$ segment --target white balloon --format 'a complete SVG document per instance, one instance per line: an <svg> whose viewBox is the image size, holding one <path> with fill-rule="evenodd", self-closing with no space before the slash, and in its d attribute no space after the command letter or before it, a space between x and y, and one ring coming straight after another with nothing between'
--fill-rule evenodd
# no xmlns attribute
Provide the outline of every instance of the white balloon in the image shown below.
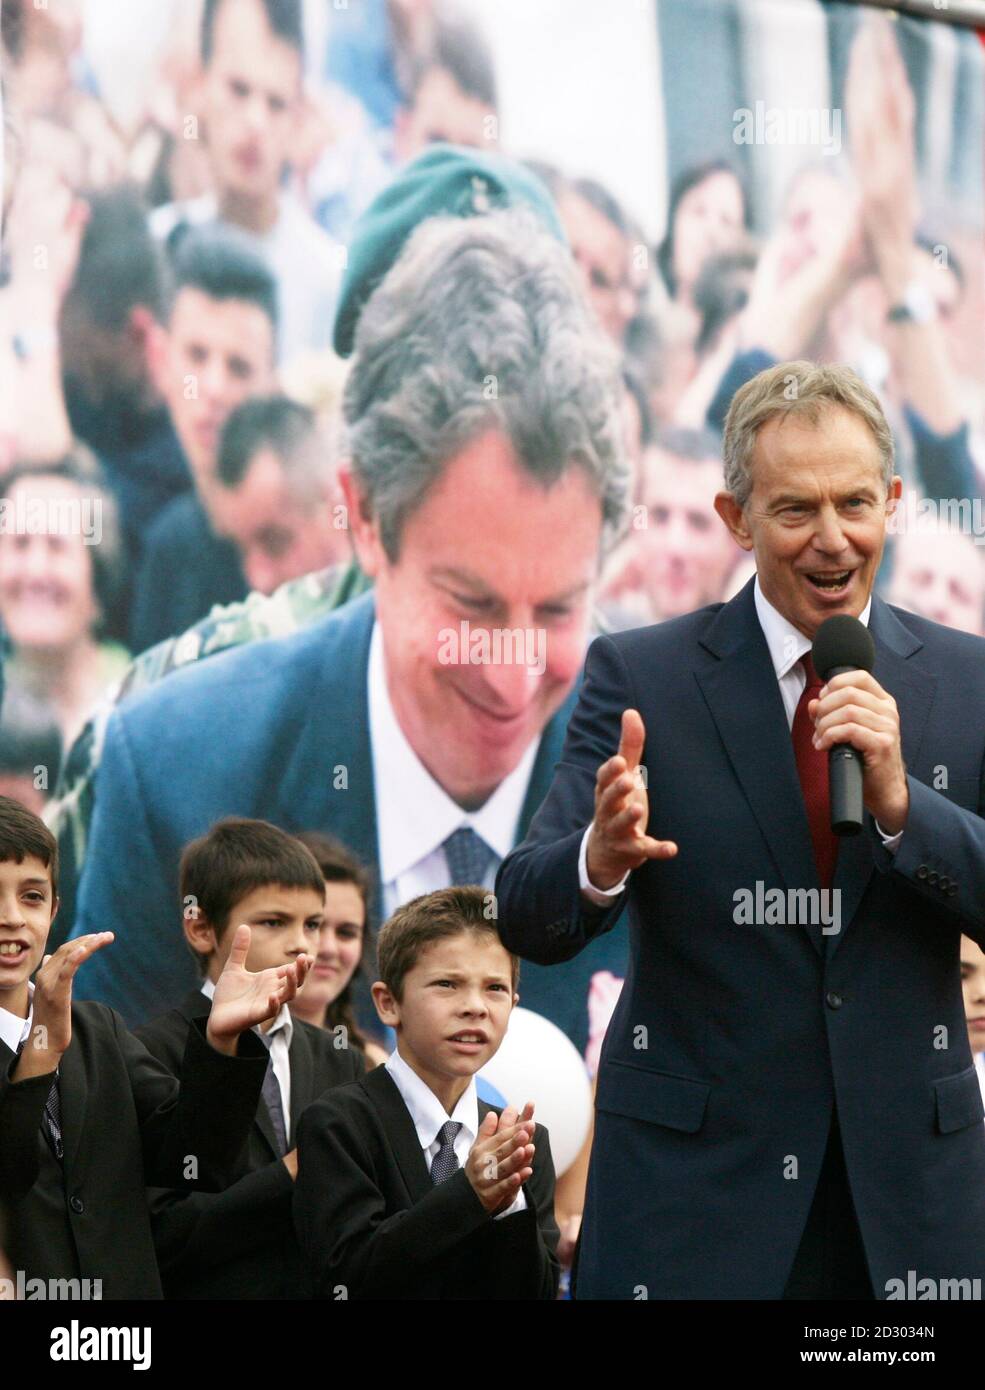
<svg viewBox="0 0 985 1390"><path fill-rule="evenodd" d="M556 1175L562 1174L578 1156L588 1133L592 1108L591 1085L583 1059L571 1041L554 1023L527 1009L518 1006L513 1012L501 1048L478 1073L519 1110L529 1100L535 1105L534 1120L547 1128Z"/></svg>

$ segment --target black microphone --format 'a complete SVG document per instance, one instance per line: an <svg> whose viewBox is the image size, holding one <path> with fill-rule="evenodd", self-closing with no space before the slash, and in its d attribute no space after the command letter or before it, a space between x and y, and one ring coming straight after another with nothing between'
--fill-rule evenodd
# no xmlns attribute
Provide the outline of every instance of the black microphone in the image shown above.
<svg viewBox="0 0 985 1390"><path fill-rule="evenodd" d="M826 683L841 673L861 670L871 673L875 660L875 650L873 640L866 626L855 617L839 613L823 622L815 635L812 653L813 663L818 676ZM861 831L864 818L863 787L863 762L861 754L851 744L836 744L829 749L830 810L832 831L839 836L855 835Z"/></svg>

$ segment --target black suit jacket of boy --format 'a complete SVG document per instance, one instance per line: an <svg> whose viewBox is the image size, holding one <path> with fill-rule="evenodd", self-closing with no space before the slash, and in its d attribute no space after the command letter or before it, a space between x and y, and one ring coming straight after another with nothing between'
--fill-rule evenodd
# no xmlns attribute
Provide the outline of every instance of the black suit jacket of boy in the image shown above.
<svg viewBox="0 0 985 1390"><path fill-rule="evenodd" d="M554 1172L546 1129L535 1126L533 1175L524 1187L528 1209L495 1221L483 1207L462 1168L438 1186L433 1184L412 1117L391 1075L381 1066L357 1082L330 1092L305 1112L298 1137L299 1171L293 1198L297 1236L320 1298L343 1299L554 1299L560 1273L556 1253L559 1234L554 1215ZM478 1101L480 1125L487 1112L498 1109Z"/></svg>
<svg viewBox="0 0 985 1390"><path fill-rule="evenodd" d="M294 1182L279 1154L267 1106L260 1097L248 1138L231 1173L231 1184L222 1194L152 1190L149 1194L154 1238L166 1297L177 1299L299 1298L310 1295L310 1282L304 1271L291 1217ZM358 1079L365 1071L363 1055L356 1047L337 1048L334 1034L295 1018L290 1047L290 1134L293 1147L303 1111L327 1089ZM208 1015L211 1003L200 990L192 990L171 1011L134 1031L152 1054L172 1071L179 1065L193 1020Z"/></svg>
<svg viewBox="0 0 985 1390"><path fill-rule="evenodd" d="M179 1081L127 1029L120 1016L102 1004L81 1002L72 1004L72 1038L59 1066L60 1117L64 1154L60 1165L42 1131L42 1112L53 1081L50 1074L12 1083L9 1078L16 1056L0 1041L0 1195L8 1213L7 1252L15 1269L23 1269L27 1278L100 1279L102 1299L162 1297L145 1189L147 1182L221 1190L244 1144L255 1112L267 1064L267 1051L256 1035L241 1035L236 1057L227 1057L210 1046L201 1020L188 1032Z"/></svg>

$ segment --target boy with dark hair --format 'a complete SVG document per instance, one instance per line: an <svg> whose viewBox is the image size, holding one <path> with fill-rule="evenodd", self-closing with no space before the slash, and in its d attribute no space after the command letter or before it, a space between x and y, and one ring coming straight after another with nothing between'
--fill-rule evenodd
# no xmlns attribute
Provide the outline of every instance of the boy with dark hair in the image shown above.
<svg viewBox="0 0 985 1390"><path fill-rule="evenodd" d="M113 941L109 931L66 942L51 956L42 954L57 906L58 857L56 841L41 820L14 800L0 796L0 1194L9 1212L9 1254L28 1279L99 1278L104 1298L153 1298L162 1296L144 1188L146 1182L220 1189L244 1143L266 1070L266 1050L249 1029L277 1015L303 981L308 962L305 955L255 974L244 968L251 940L248 927L237 929L208 1014L189 1031L178 1082L126 1029L118 1015L101 1004L72 1002L73 980L84 960Z"/></svg>
<svg viewBox="0 0 985 1390"><path fill-rule="evenodd" d="M154 1237L167 1298L298 1298L309 1292L291 1220L292 1185L297 1173L296 1129L304 1109L327 1089L363 1075L363 1055L342 1030L323 1030L294 1017L286 1005L258 1033L268 1050L269 1063L247 1146L239 1155L229 1188L219 1194L156 1190L151 1195ZM148 1050L171 1071L178 1067L194 1022L208 1015L211 998L230 951L235 928L245 922L252 932L247 969L278 969L317 950L324 905L324 880L315 858L303 843L264 821L228 818L185 847L180 872L185 936L204 977L202 989L191 992L171 1012L135 1031Z"/></svg>
<svg viewBox="0 0 985 1390"><path fill-rule="evenodd" d="M203 11L201 38L201 108L215 191L185 203L172 203L156 210L151 217L151 230L165 241L185 226L230 224L242 230L269 264L277 280L281 327L279 342L281 361L287 361L300 352L329 346L336 298L344 262L344 249L319 227L300 203L282 188L283 176L298 138L303 107L303 29L301 0L209 0Z"/></svg>
<svg viewBox="0 0 985 1390"><path fill-rule="evenodd" d="M478 887L453 887L418 897L397 910L381 930L378 947L380 974L372 993L381 1020L396 1030L397 1047L387 1062L352 1085L335 1090L310 1107L301 1124L294 1215L299 1239L321 1296L366 1299L550 1299L556 1296L558 1231L553 1214L554 1174L546 1129L533 1123L533 1105L499 1110L477 1099L473 1074L499 1050L515 1002L519 963L502 945L488 910L490 895Z"/></svg>

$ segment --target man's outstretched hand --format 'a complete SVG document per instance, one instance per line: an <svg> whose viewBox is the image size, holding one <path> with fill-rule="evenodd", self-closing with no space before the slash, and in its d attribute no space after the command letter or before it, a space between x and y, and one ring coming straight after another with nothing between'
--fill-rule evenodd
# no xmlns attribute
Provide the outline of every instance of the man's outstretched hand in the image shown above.
<svg viewBox="0 0 985 1390"><path fill-rule="evenodd" d="M293 963L253 973L247 970L245 965L252 935L249 926L242 924L236 928L230 952L215 989L207 1027L208 1042L219 1051L234 1056L239 1034L256 1025L276 1017L282 1005L294 997L303 983L310 964L310 957L301 953Z"/></svg>
<svg viewBox="0 0 985 1390"><path fill-rule="evenodd" d="M649 816L648 797L639 766L645 739L645 730L640 713L631 709L623 712L620 743L617 754L602 764L597 774L595 797L595 812L587 847L587 865L589 881L596 888L606 890L615 887L627 873L650 859L667 859L676 856L677 846L674 842L654 839L645 833Z"/></svg>

